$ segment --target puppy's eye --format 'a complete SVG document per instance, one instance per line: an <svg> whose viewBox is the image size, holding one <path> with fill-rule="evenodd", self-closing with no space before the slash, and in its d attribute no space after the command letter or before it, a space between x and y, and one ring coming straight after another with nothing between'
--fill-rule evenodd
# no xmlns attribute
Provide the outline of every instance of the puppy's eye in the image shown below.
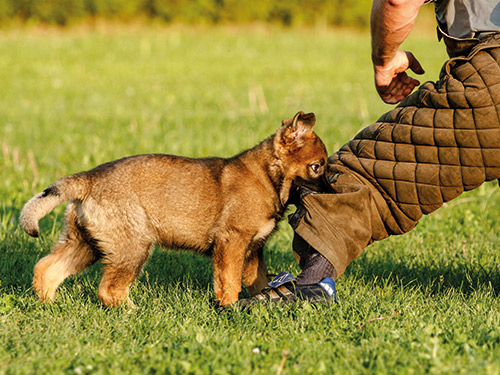
<svg viewBox="0 0 500 375"><path fill-rule="evenodd" d="M321 169L321 165L318 163L313 163L315 164L311 164L310 167L313 171L315 173L319 173Z"/></svg>

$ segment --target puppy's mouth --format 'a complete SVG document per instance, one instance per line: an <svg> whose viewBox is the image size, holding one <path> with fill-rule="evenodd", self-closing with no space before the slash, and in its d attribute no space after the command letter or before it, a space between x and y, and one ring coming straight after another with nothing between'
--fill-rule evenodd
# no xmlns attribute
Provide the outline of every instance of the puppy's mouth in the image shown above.
<svg viewBox="0 0 500 375"><path fill-rule="evenodd" d="M295 185L297 184L293 183L290 192L287 203L285 204L292 204L296 206L300 203L301 198L300 189L300 185Z"/></svg>
<svg viewBox="0 0 500 375"><path fill-rule="evenodd" d="M297 206L304 197L310 194L327 193L331 193L332 189L330 185L327 180L326 175L323 175L317 180L313 182L309 181L304 181L301 179L293 182L288 201L287 204L292 204Z"/></svg>

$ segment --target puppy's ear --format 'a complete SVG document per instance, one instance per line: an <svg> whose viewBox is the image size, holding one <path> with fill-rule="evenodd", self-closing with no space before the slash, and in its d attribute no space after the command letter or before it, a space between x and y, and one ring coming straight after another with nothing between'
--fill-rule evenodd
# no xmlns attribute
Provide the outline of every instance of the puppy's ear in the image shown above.
<svg viewBox="0 0 500 375"><path fill-rule="evenodd" d="M282 126L285 127L289 126L293 123L293 119L285 119L283 120L282 121Z"/></svg>
<svg viewBox="0 0 500 375"><path fill-rule="evenodd" d="M310 113L306 114L303 112L298 112L293 119L287 119L282 121L281 136L282 141L286 144L296 143L299 147L301 145L303 138L309 136L313 131L314 126L316 121L314 113Z"/></svg>

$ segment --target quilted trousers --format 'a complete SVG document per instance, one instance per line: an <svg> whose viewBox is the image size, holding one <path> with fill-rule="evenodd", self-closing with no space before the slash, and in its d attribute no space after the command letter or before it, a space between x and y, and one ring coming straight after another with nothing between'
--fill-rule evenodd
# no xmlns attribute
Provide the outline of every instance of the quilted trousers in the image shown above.
<svg viewBox="0 0 500 375"><path fill-rule="evenodd" d="M333 264L338 278L353 259L358 257L370 243L404 233L414 228L421 217L434 211L463 192L480 186L483 182L498 179L500 175L500 34L494 34L483 40L475 40L450 54L453 44L446 43L451 57L444 65L438 82L426 82L391 111L381 116L376 123L362 130L351 140L329 158L328 179L332 191L309 194L302 198L295 214L290 217L290 223L295 230L294 251L300 256L309 245L318 251Z"/></svg>

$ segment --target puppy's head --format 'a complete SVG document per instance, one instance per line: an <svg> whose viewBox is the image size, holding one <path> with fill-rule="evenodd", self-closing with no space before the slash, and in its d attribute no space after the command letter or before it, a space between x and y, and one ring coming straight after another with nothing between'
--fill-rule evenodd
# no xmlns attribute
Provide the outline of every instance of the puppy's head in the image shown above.
<svg viewBox="0 0 500 375"><path fill-rule="evenodd" d="M325 190L327 186L324 173L327 166L327 153L325 145L319 137L314 133L313 129L316 121L314 113L307 113L299 112L291 119L283 120L281 128L277 131L274 142L275 151L284 168L284 184L288 182L288 194L293 190L297 189L301 186L306 186L314 190ZM281 199L283 204L284 195L282 195Z"/></svg>

